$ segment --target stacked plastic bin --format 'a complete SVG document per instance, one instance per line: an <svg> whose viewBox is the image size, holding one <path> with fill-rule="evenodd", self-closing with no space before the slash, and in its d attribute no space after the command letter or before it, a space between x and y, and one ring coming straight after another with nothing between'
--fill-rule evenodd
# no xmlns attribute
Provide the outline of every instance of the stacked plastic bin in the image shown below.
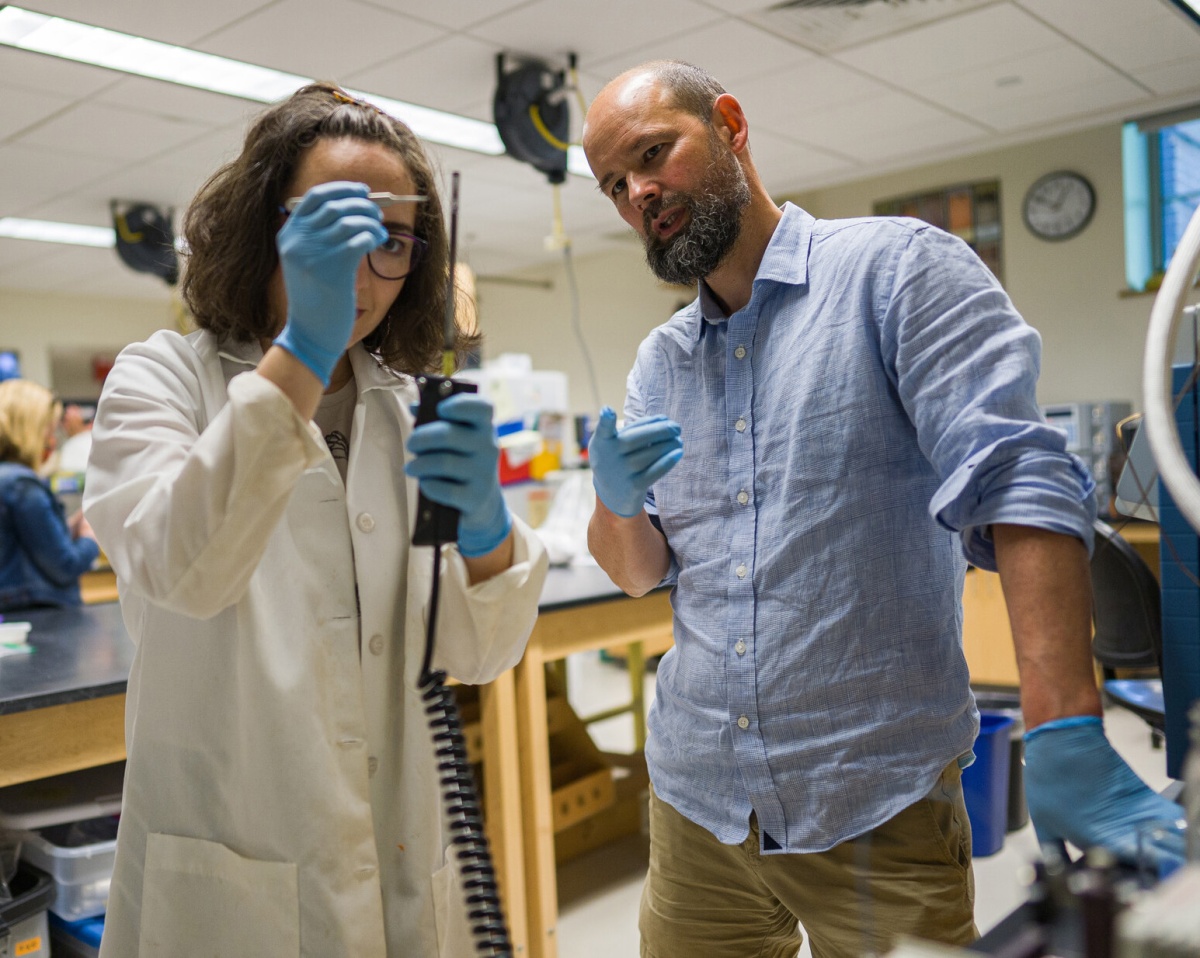
<svg viewBox="0 0 1200 958"><path fill-rule="evenodd" d="M42 914L46 951L12 951L23 956L49 955L50 940L55 942L55 957L81 955L90 958L91 950L61 947L62 929L81 922L102 923L106 911L115 855L117 828L125 763L121 762L0 789L0 829L19 839L22 867L44 878L49 916ZM94 934L98 947L99 931Z"/></svg>

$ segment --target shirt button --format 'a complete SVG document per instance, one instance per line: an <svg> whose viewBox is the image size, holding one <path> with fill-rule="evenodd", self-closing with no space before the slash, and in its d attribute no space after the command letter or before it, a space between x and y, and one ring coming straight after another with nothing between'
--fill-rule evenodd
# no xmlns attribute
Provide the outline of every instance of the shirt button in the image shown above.
<svg viewBox="0 0 1200 958"><path fill-rule="evenodd" d="M744 564L740 564L735 571L738 578L744 578L747 573L747 568Z"/></svg>
<svg viewBox="0 0 1200 958"><path fill-rule="evenodd" d="M737 499L738 503L743 505L747 504L749 500L749 494L743 490L738 492Z"/></svg>
<svg viewBox="0 0 1200 958"><path fill-rule="evenodd" d="M735 424L735 428L739 433L745 431L746 427L746 422L744 418L739 418Z"/></svg>
<svg viewBox="0 0 1200 958"><path fill-rule="evenodd" d="M743 655L746 651L746 645L743 641L739 640L735 645L735 650L738 655Z"/></svg>
<svg viewBox="0 0 1200 958"><path fill-rule="evenodd" d="M737 719L737 725L743 730L748 728L750 723L748 718L744 714Z"/></svg>
<svg viewBox="0 0 1200 958"><path fill-rule="evenodd" d="M744 346L739 345L734 349L734 354L737 359L743 359L746 354L746 350Z"/></svg>
<svg viewBox="0 0 1200 958"><path fill-rule="evenodd" d="M384 646L384 641L383 636L379 634L375 634L370 639L368 645L370 652L375 655L379 655L382 653Z"/></svg>
<svg viewBox="0 0 1200 958"><path fill-rule="evenodd" d="M375 877L377 869L371 865L365 865L356 869L356 874L363 880L368 880Z"/></svg>
<svg viewBox="0 0 1200 958"><path fill-rule="evenodd" d="M374 776L377 770L379 763L377 757L372 756L368 758L368 770L369 776Z"/></svg>
<svg viewBox="0 0 1200 958"><path fill-rule="evenodd" d="M358 528L365 533L369 533L375 528L375 520L370 514L364 512L359 515L356 520Z"/></svg>

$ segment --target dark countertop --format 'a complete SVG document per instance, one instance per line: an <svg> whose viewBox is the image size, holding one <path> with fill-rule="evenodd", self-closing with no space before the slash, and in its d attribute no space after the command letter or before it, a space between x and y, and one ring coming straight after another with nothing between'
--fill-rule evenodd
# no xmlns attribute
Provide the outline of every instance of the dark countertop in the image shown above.
<svg viewBox="0 0 1200 958"><path fill-rule="evenodd" d="M31 653L0 658L0 715L124 693L135 650L116 602L74 608L38 609L5 613L5 621L28 621L33 625L27 640L34 649Z"/></svg>
<svg viewBox="0 0 1200 958"><path fill-rule="evenodd" d="M0 657L0 715L125 693L135 648L124 626L118 603L103 603L80 608L38 609L4 614L7 621L28 621L33 626L28 638L32 653ZM542 612L617 599L624 595L602 570L594 566L549 569L539 607Z"/></svg>

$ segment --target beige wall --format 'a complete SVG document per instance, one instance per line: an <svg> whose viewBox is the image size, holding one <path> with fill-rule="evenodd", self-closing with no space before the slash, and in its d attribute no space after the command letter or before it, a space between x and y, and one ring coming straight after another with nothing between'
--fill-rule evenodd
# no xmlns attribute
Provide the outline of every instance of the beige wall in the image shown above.
<svg viewBox="0 0 1200 958"><path fill-rule="evenodd" d="M647 270L639 243L631 241L627 248L574 260L578 287L579 320L587 350L585 354L572 319L572 299L566 266L526 272L520 278L550 284L550 289L491 282L481 276L478 285L480 327L484 335L484 359L506 352L527 353L532 357L534 368L566 371L568 376L571 412L595 414L599 405L608 404L620 411L624 403L625 381L640 342L650 330L670 317L679 304L695 297L691 290L661 285ZM594 398L586 355L590 356L599 396ZM621 225L614 212L614 230Z"/></svg>
<svg viewBox="0 0 1200 958"><path fill-rule="evenodd" d="M998 178L1001 183L1004 270L1007 289L1018 308L1043 337L1043 369L1039 392L1040 401L1126 399L1140 409L1141 360L1145 328L1153 297L1122 297L1124 270L1120 125L1111 124L1088 131L803 194L793 199L818 217L870 215L873 201L956 183ZM639 246L631 242L627 249L577 260L583 329L595 360L602 401L618 406L622 399L625 377L644 334L668 316L682 293L661 287L647 272ZM569 373L572 405L577 413L591 409L586 368L571 328L565 269L555 268L525 275L553 282L552 291L481 284L481 324L485 334L485 356L514 351L532 354L535 367L565 370ZM1034 179L1058 167L1079 170L1092 181L1098 197L1093 221L1075 238L1056 244L1038 240L1022 225L1020 199Z"/></svg>
<svg viewBox="0 0 1200 958"><path fill-rule="evenodd" d="M90 380L90 358L93 354L112 356L128 343L143 340L159 328L174 327L173 309L170 303L155 300L85 298L0 289L0 348L15 348L20 352L23 376L47 386L66 398L89 398L98 394L98 385ZM57 354L57 378L51 374L51 353Z"/></svg>

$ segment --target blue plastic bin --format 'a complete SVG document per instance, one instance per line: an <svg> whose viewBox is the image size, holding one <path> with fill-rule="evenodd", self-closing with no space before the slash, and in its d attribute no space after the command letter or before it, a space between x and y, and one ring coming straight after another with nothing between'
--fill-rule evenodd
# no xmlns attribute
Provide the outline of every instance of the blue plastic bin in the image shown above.
<svg viewBox="0 0 1200 958"><path fill-rule="evenodd" d="M1014 720L1010 715L980 710L980 729L974 747L976 761L962 772L962 782L967 809L972 831L973 857L984 857L997 853L1003 846L1007 828L1010 761L1010 730Z"/></svg>

